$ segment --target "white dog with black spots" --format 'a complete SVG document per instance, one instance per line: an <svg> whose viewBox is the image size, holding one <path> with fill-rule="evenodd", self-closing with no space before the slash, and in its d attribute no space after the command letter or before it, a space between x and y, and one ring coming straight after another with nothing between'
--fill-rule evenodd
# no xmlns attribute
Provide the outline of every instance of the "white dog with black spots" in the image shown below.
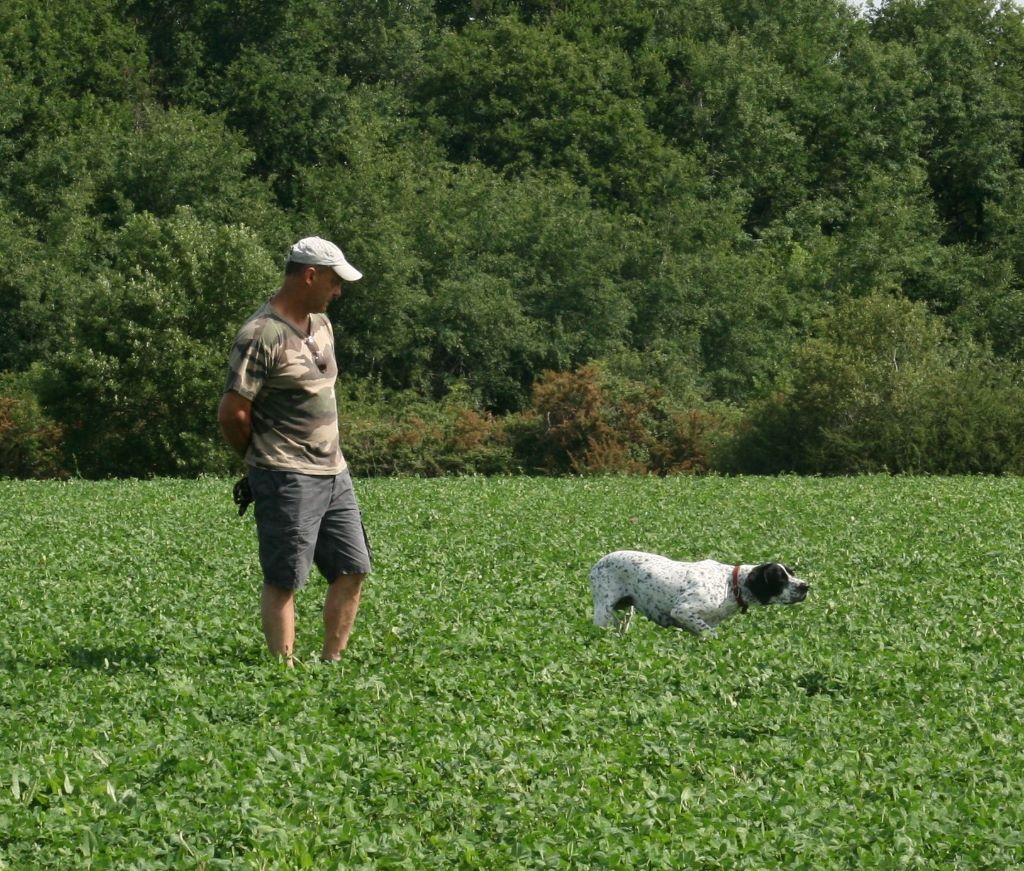
<svg viewBox="0 0 1024 871"><path fill-rule="evenodd" d="M625 550L608 554L595 564L589 575L593 602L593 622L600 627L617 626L620 633L626 633L634 611L638 611L659 626L682 629L697 635L708 633L713 635L716 625L737 612L746 612L749 605L794 604L806 599L810 586L782 563L744 564L736 565L707 560L695 562L680 562L655 554ZM621 619L616 615L619 611L626 612Z"/></svg>

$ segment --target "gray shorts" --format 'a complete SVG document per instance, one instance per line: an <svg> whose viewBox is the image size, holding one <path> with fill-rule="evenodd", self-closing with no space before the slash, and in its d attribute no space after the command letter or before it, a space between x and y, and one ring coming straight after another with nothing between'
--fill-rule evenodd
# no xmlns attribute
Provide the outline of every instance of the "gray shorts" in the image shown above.
<svg viewBox="0 0 1024 871"><path fill-rule="evenodd" d="M372 567L372 554L349 472L345 470L336 476L320 476L250 467L248 475L254 499L260 558L265 583L285 589L297 590L305 584L314 563L329 583L342 575L369 573Z"/></svg>

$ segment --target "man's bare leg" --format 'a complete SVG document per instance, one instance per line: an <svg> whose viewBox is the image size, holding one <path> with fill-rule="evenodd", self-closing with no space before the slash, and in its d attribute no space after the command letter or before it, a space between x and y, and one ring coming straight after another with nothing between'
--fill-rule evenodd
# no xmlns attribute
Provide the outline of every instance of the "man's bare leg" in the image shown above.
<svg viewBox="0 0 1024 871"><path fill-rule="evenodd" d="M284 658L289 666L293 666L293 657L295 633L294 591L280 588L269 584L264 584L261 602L262 625L268 649L275 655Z"/></svg>
<svg viewBox="0 0 1024 871"><path fill-rule="evenodd" d="M337 661L347 647L350 635L354 625L359 605L364 574L340 575L329 585L324 606L324 641L322 655L323 661Z"/></svg>

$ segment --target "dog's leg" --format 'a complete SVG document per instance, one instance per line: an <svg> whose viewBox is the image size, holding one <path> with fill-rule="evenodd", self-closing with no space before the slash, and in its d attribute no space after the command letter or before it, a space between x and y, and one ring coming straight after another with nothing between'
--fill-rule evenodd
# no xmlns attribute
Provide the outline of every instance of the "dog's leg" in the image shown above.
<svg viewBox="0 0 1024 871"><path fill-rule="evenodd" d="M593 622L597 627L606 628L616 620L613 608L606 602L595 599L593 613Z"/></svg>

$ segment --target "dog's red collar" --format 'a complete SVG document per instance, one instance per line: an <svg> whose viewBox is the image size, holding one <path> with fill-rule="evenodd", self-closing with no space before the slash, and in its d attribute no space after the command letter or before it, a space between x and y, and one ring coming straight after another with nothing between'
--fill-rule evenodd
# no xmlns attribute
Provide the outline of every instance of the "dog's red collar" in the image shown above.
<svg viewBox="0 0 1024 871"><path fill-rule="evenodd" d="M748 607L742 596L739 583L739 577L740 565L735 565L732 574L732 592L739 606L741 613L747 613Z"/></svg>

